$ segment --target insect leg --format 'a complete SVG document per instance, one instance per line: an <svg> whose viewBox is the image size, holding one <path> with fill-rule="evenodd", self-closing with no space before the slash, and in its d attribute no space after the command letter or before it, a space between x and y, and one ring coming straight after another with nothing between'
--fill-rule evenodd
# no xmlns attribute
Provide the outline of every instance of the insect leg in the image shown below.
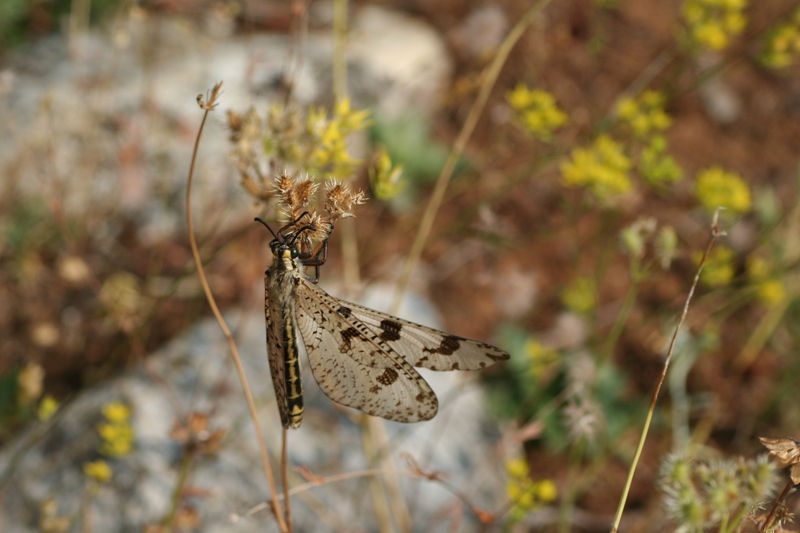
<svg viewBox="0 0 800 533"><path fill-rule="evenodd" d="M315 278L308 277L310 282L317 283L319 280L319 267L325 263L327 259L328 245L328 239L325 239L315 255L312 257L302 258L302 264L307 267L310 266L315 267Z"/></svg>

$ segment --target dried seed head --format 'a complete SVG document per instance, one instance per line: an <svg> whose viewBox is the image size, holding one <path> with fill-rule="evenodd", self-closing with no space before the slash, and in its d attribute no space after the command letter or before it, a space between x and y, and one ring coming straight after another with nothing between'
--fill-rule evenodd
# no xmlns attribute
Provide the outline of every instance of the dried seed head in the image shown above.
<svg viewBox="0 0 800 533"><path fill-rule="evenodd" d="M800 441L790 438L771 439L758 437L762 444L769 450L769 454L777 459L782 467L791 467L790 472L791 481L796 485L800 484Z"/></svg>
<svg viewBox="0 0 800 533"><path fill-rule="evenodd" d="M274 194L278 200L279 219L286 222L297 221L293 232L305 228L297 238L297 243L304 252L311 251L313 242L322 242L328 239L333 230L334 224L339 218L350 216L349 210L355 205L363 203L366 199L362 192L355 193L351 192L348 186L334 181L326 184L327 196L323 214L318 213L313 207L318 184L309 178L294 178L282 173L274 178Z"/></svg>
<svg viewBox="0 0 800 533"><path fill-rule="evenodd" d="M332 222L334 222L340 218L345 218L353 215L350 212L353 205L363 204L367 199L362 191L353 193L346 184L333 180L326 185L327 198L325 206L325 210L329 215Z"/></svg>
<svg viewBox="0 0 800 533"><path fill-rule="evenodd" d="M783 438L773 439L758 437L762 444L769 450L769 454L777 459L783 467L800 463L800 442L791 438Z"/></svg>
<svg viewBox="0 0 800 533"><path fill-rule="evenodd" d="M313 226L315 230L308 232L308 237L313 241L321 242L327 239L333 231L333 226L330 222L314 211L309 218L310 220L309 225Z"/></svg>
<svg viewBox="0 0 800 533"><path fill-rule="evenodd" d="M292 208L299 211L297 214L299 216L304 208L308 205L310 201L317 189L317 184L307 178L305 178L296 182L292 196L293 203Z"/></svg>

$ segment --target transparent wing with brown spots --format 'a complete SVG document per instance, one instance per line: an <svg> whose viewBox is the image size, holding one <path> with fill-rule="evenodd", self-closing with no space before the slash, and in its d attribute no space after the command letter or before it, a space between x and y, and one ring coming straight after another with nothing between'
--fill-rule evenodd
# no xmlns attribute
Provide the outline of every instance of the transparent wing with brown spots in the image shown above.
<svg viewBox="0 0 800 533"><path fill-rule="evenodd" d="M324 393L335 401L376 416L400 422L416 422L432 418L438 410L438 402L431 388L413 367L417 366L437 370L472 370L481 369L509 358L507 353L487 344L465 339L334 298L307 280L300 280L296 290L296 323L305 344L313 375Z"/></svg>

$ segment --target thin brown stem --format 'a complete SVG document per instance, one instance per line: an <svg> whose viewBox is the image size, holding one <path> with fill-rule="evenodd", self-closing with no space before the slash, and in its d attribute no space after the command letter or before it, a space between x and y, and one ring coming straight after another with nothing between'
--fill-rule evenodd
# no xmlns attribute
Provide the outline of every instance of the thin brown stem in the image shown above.
<svg viewBox="0 0 800 533"><path fill-rule="evenodd" d="M785 504L783 503L791 490L795 485L792 479L790 478L783 490L777 499L762 527L759 530L759 532L767 532L772 525L776 518L778 509Z"/></svg>
<svg viewBox="0 0 800 533"><path fill-rule="evenodd" d="M452 494L457 498L476 515L482 514L480 510L462 490L445 481L438 475L424 472L415 467L407 470L398 469L388 470L381 468L342 473L315 480L293 487L287 494L293 496L317 487L348 480L369 477L401 476L419 479L426 479L439 485ZM260 504L248 510L245 515L250 516L264 509L267 504Z"/></svg>
<svg viewBox="0 0 800 533"><path fill-rule="evenodd" d="M659 380L653 393L647 415L636 451L633 459L614 520L611 529L611 533L616 533L618 529L635 472L648 434L660 391L667 374L678 336L688 314L689 306L700 278L705 263L715 241L725 233L718 226L718 210L714 215L711 228L711 234L699 264L692 284L686 298L681 316L672 336Z"/></svg>
<svg viewBox="0 0 800 533"><path fill-rule="evenodd" d="M285 428L282 429L281 458L281 469L283 493L285 495L284 502L284 509L286 521L288 527L289 533L293 531L291 512L291 498L289 494L288 463L288 430Z"/></svg>

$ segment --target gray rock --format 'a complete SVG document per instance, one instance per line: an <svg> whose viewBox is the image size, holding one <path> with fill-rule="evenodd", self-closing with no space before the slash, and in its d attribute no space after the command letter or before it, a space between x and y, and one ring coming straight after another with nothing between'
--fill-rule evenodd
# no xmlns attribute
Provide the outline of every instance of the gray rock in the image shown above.
<svg viewBox="0 0 800 533"><path fill-rule="evenodd" d="M196 531L256 531L277 530L267 509L249 516L247 511L263 502L269 493L259 458L254 429L220 329L214 320L205 320L153 355L140 367L84 393L64 407L43 435L41 427L33 428L0 451L0 474L5 481L0 493L0 531L38 532L37 517L43 502L52 497L57 503L59 516L73 517L71 531L80 531L77 515L89 513L95 531L113 532L140 531L145 525L159 523L168 511L185 450L169 436L174 422L195 411L210 414L210 430L222 429L227 433L218 454L195 461L188 482L196 495L186 498L199 512L200 524ZM387 453L400 471L410 471L404 455L412 457L427 472L440 472L446 481L469 495L483 509L497 508L504 496L502 460L491 451L499 435L497 426L486 418L481 390L468 375L426 372L425 376L440 397L441 409L434 421L410 425L385 422ZM323 396L307 370L304 374L307 407L303 426L289 435L291 465L307 467L314 475L325 477L372 468L365 457L358 412L338 406ZM369 477L358 477L312 488L292 498L296 531L376 530ZM280 449L280 424L274 404L265 349L263 317L257 312L227 314L228 323L237 326L235 336L257 404L264 433L271 454ZM111 460L115 476L90 497L82 464L99 456L97 431L102 405L120 399L131 406L135 448L131 455ZM454 518L463 521L460 531L470 531L478 523L453 495L431 481L400 476L399 481L415 530L429 530ZM431 307L418 298L411 298L412 310L406 317L430 323ZM291 486L304 482L293 472ZM385 291L377 300L387 302Z"/></svg>
<svg viewBox="0 0 800 533"><path fill-rule="evenodd" d="M260 34L228 37L218 32L203 32L181 20L143 15L123 17L108 31L94 30L69 44L63 37L53 37L15 53L6 63L0 82L0 98L6 98L14 135L0 145L0 195L57 200L66 214L78 217L104 209L97 222L112 239L116 231L113 214L126 214L138 221L142 235L149 240L168 239L184 229L182 198L196 131L202 116L194 98L222 80L225 88L217 111L212 113L203 136L193 192L194 212L222 214L198 219L199 231L242 226L242 218L225 216L253 203L239 185L239 176L228 156L225 109L245 111L253 105L263 113L280 95L278 90L290 47L289 36ZM355 13L347 58L352 98L357 107L374 107L391 116L410 111L424 114L434 109L449 76L451 63L441 38L427 25L386 9L368 7ZM330 104L333 42L329 32L310 34L300 50L303 55L293 72L293 104L303 106L313 102Z"/></svg>

